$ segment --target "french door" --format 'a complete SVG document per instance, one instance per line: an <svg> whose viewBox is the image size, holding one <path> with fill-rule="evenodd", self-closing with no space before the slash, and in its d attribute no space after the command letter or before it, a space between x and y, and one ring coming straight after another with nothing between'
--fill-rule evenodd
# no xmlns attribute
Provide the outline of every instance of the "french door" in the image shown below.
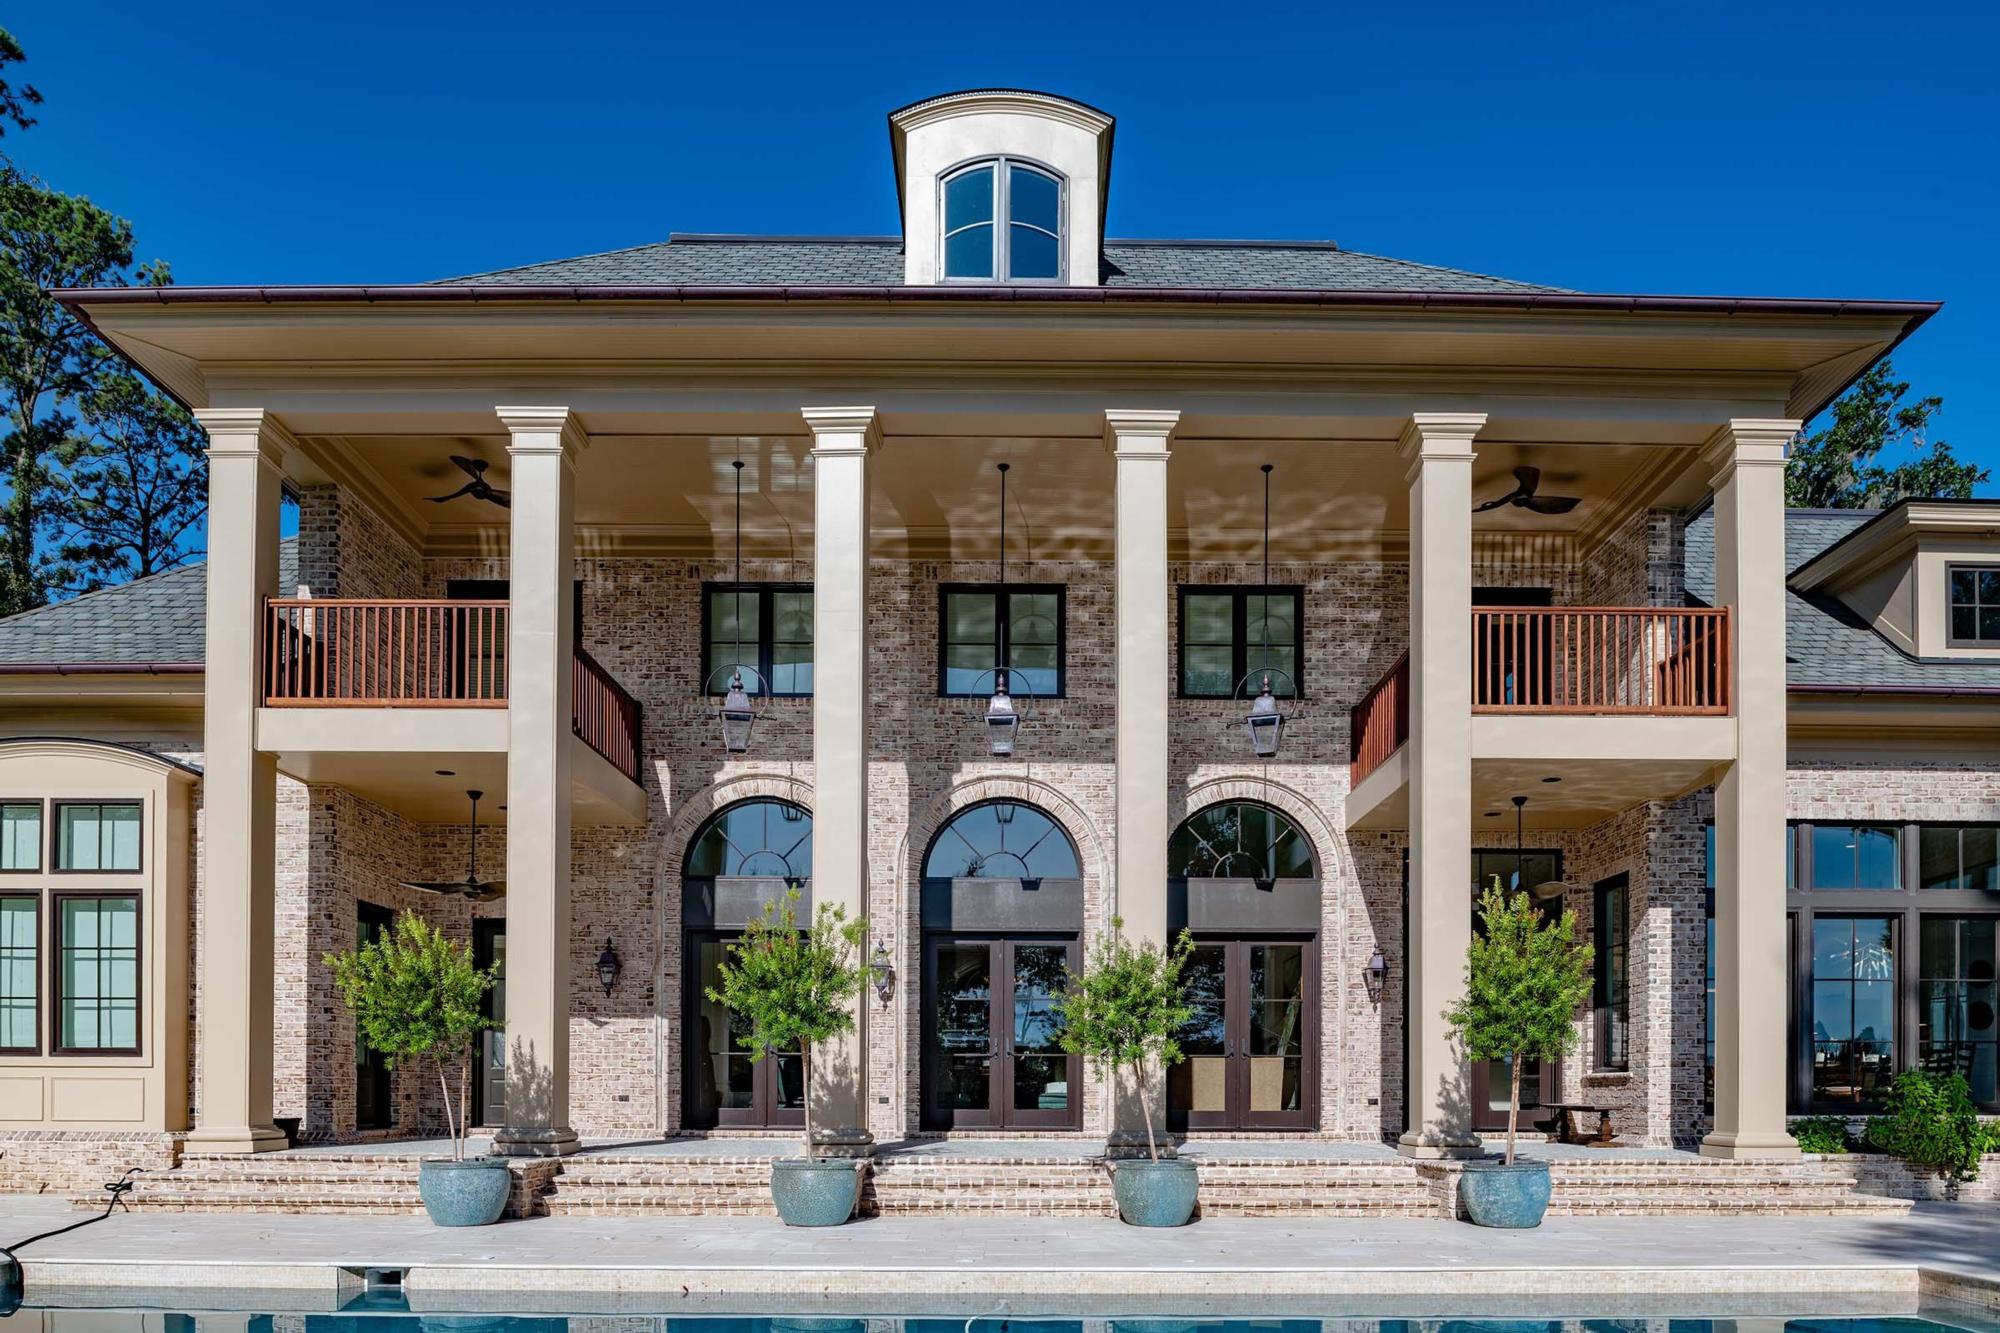
<svg viewBox="0 0 2000 1333"><path fill-rule="evenodd" d="M709 999L706 991L720 984L719 969L740 931L691 931L688 935L688 991L685 1011L691 1018L685 1030L687 1076L684 1121L687 1128L802 1128L805 1123L805 1083L802 1057L797 1051L769 1053L759 1061L737 1041L744 1027L726 1006Z"/></svg>
<svg viewBox="0 0 2000 1333"><path fill-rule="evenodd" d="M1076 937L1001 937L935 933L925 936L923 966L923 1117L926 1128L941 1130L975 1128L1075 1128L1080 1125L1081 1059L1063 1053L1056 1039L1060 1024L1056 1007L1069 974L1081 966Z"/></svg>
<svg viewBox="0 0 2000 1333"><path fill-rule="evenodd" d="M476 1125L498 1128L506 1123L506 1051L505 1006L506 924L504 918L479 918L474 921L474 962L480 969L496 968L494 987L487 991L481 1002L482 1015L494 1025L480 1033L475 1049L476 1059L473 1118Z"/></svg>
<svg viewBox="0 0 2000 1333"><path fill-rule="evenodd" d="M1320 1016L1316 943L1310 937L1220 940L1199 938L1184 977L1193 1017L1178 1035L1184 1061L1168 1070L1168 1126L1174 1130L1309 1129L1316 1125L1317 1045Z"/></svg>

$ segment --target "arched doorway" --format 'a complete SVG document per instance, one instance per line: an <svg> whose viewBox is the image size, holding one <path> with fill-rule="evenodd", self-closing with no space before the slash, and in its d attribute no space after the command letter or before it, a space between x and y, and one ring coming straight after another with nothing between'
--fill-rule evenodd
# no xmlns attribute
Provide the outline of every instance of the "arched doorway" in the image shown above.
<svg viewBox="0 0 2000 1333"><path fill-rule="evenodd" d="M1297 826L1273 807L1248 802L1213 805L1192 815L1173 833L1169 849L1169 929L1175 935L1185 928L1195 939L1195 954L1186 976L1194 1017L1178 1036L1186 1059L1169 1072L1168 1124L1174 1129L1311 1129L1316 1125L1318 1072L1320 877L1313 850Z"/></svg>
<svg viewBox="0 0 2000 1333"><path fill-rule="evenodd" d="M683 1125L689 1129L803 1127L805 1106L803 1072L797 1052L774 1053L756 1062L739 1042L740 1030L727 1008L707 998L728 947L765 908L795 887L802 896L797 912L802 924L810 913L812 817L799 804L775 799L753 799L729 806L708 819L687 846L682 875L685 991L683 999L685 1066Z"/></svg>
<svg viewBox="0 0 2000 1333"><path fill-rule="evenodd" d="M1081 1124L1081 1060L1063 1053L1055 1039L1060 1026L1056 1006L1069 973L1080 967L1083 885L1077 851L1067 835L1046 812L1019 802L999 800L968 806L939 830L924 858L921 902L923 995L921 1088L923 1126L934 1130L1023 1127L1076 1128Z"/></svg>

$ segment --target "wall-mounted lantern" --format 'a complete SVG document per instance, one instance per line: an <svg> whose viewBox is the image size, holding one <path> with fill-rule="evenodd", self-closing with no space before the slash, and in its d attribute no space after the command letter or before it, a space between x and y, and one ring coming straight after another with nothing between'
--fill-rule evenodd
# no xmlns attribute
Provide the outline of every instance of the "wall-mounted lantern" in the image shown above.
<svg viewBox="0 0 2000 1333"><path fill-rule="evenodd" d="M1379 948L1370 957L1364 969L1364 984L1371 1003L1377 1004L1381 1002L1386 983L1387 965L1385 956Z"/></svg>
<svg viewBox="0 0 2000 1333"><path fill-rule="evenodd" d="M877 941L871 958L870 971L874 990L879 1002L887 1006L894 992L896 974L891 956L885 943Z"/></svg>
<svg viewBox="0 0 2000 1333"><path fill-rule="evenodd" d="M611 939L607 938L605 945L597 960L595 970L598 981L604 992L605 996L609 998L622 972L622 961L614 947Z"/></svg>

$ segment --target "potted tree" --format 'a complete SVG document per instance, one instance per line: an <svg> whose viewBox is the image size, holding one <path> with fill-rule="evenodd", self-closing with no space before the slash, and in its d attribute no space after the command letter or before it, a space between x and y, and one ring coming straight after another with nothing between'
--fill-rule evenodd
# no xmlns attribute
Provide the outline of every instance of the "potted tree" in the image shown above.
<svg viewBox="0 0 2000 1333"><path fill-rule="evenodd" d="M1083 1056L1098 1073L1127 1074L1140 1101L1147 1132L1148 1159L1117 1162L1111 1176L1121 1219L1132 1226L1183 1226L1192 1215L1198 1197L1196 1166L1177 1157L1162 1158L1154 1126L1153 1076L1183 1059L1176 1036L1195 1012L1184 999L1183 973L1194 944L1185 930L1169 951L1149 941L1134 945L1122 935L1122 919L1113 916L1110 930L1100 938L1081 975L1070 977L1058 1007L1062 1028L1059 1041L1066 1052Z"/></svg>
<svg viewBox="0 0 2000 1333"><path fill-rule="evenodd" d="M468 945L452 941L412 911L404 911L378 939L346 953L325 957L338 990L371 1047L383 1053L393 1069L428 1060L435 1061L453 1153L449 1159L424 1159L419 1166L419 1193L430 1219L439 1226L484 1226L499 1220L509 1197L511 1176L504 1156L465 1157L471 1045L474 1035L493 1024L481 1014L481 1002L495 982L494 970L477 968Z"/></svg>
<svg viewBox="0 0 2000 1333"><path fill-rule="evenodd" d="M747 1025L738 1040L756 1063L776 1051L797 1051L801 1058L806 1090L806 1157L773 1161L772 1190L778 1213L786 1225L833 1226L846 1222L859 1203L861 1188L860 1164L851 1158L822 1158L813 1137L811 1110L814 1047L855 1028L854 1005L866 977L857 959L866 928L864 919L849 920L840 904L821 903L807 929L800 929L795 915L800 893L795 888L770 905L726 951L727 957L718 967L718 985L706 989L707 998L726 1007Z"/></svg>
<svg viewBox="0 0 2000 1333"><path fill-rule="evenodd" d="M1461 1039L1464 1053L1471 1060L1509 1060L1511 1068L1508 1128L1503 1161L1467 1162L1459 1188L1470 1221L1488 1227L1535 1227L1541 1223L1551 1195L1548 1163L1515 1161L1522 1067L1528 1059L1554 1060L1572 1049L1579 1038L1573 1018L1590 993L1593 948L1579 939L1574 911L1565 909L1556 921L1548 922L1526 893L1508 894L1496 875L1481 896L1483 928L1468 950L1465 994L1443 1015Z"/></svg>

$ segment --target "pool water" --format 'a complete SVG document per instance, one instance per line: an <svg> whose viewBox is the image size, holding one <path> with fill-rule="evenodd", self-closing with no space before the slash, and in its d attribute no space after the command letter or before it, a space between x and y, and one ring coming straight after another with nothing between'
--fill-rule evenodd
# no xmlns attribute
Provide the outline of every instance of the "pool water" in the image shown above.
<svg viewBox="0 0 2000 1333"><path fill-rule="evenodd" d="M1947 1310L1919 1316L1682 1318L1645 1316L1600 1318L1403 1318L1174 1316L1162 1315L1063 1318L974 1315L818 1316L804 1313L683 1315L599 1313L584 1315L408 1312L397 1293L372 1293L335 1312L223 1314L138 1310L27 1308L0 1321L0 1333L2000 1333L2000 1321L1982 1312ZM1283 1304L1316 1308L1332 1303L1332 1298L1288 1298Z"/></svg>

